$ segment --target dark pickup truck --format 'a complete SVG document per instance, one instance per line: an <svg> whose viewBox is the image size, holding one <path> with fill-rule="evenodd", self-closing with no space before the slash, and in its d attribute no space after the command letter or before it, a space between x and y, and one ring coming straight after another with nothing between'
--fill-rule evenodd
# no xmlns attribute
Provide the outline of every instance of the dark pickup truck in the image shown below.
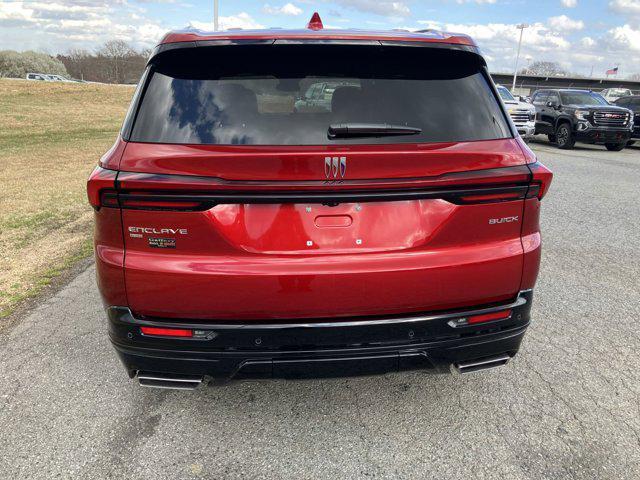
<svg viewBox="0 0 640 480"><path fill-rule="evenodd" d="M572 149L576 141L593 144L604 144L608 150L619 151L625 147L631 136L633 125L633 114L629 109L609 104L600 94L585 90L567 89L537 90L532 97L532 102L536 108L536 134L546 134L551 142L555 142L560 149Z"/></svg>
<svg viewBox="0 0 640 480"><path fill-rule="evenodd" d="M614 103L618 106L629 109L634 112L634 121L633 128L631 136L631 140L626 145L633 145L636 141L640 141L640 95L634 95L632 96L627 96L617 99Z"/></svg>

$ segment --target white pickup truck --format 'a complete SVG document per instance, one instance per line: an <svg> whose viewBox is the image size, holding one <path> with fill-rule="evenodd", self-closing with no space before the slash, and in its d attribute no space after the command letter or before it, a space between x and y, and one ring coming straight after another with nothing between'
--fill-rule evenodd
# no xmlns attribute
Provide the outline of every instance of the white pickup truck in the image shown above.
<svg viewBox="0 0 640 480"><path fill-rule="evenodd" d="M531 104L517 100L505 86L497 85L498 92L507 109L508 112L520 135L526 140L532 138L535 132L535 121L536 111L535 107Z"/></svg>

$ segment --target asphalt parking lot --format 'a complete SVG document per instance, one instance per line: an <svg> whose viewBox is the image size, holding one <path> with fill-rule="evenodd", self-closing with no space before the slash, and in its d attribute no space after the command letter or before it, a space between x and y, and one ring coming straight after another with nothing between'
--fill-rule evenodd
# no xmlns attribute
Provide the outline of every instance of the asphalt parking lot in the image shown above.
<svg viewBox="0 0 640 480"><path fill-rule="evenodd" d="M534 320L519 355L507 367L466 376L405 373L374 377L330 380L247 382L183 392L144 390L128 379L108 342L92 266L0 335L0 478L334 478L541 479L640 479L640 161L640 147L612 153L603 148L580 145L573 151L561 151L541 140L532 144L540 159L555 172L554 182L543 207L544 259L534 303Z"/></svg>

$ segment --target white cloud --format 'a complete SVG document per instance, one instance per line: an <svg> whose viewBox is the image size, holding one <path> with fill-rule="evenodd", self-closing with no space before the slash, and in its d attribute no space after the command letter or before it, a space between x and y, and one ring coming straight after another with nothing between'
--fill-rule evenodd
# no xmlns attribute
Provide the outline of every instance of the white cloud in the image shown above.
<svg viewBox="0 0 640 480"><path fill-rule="evenodd" d="M410 16L411 12L406 2L382 0L378 1L360 0L336 0L336 3L367 13L372 13L388 17L405 17Z"/></svg>
<svg viewBox="0 0 640 480"><path fill-rule="evenodd" d="M184 27L183 23L171 25L178 20L160 21L140 5L160 1L173 4L166 9L182 7L184 0L51 0L28 0L6 1L0 0L0 27L2 48L24 50L28 49L45 50L55 53L77 48L93 49L112 39L124 40L136 48L153 47L168 29ZM562 60L570 71L588 73L593 66L595 72L602 72L617 63L626 74L640 72L640 0L606 0L610 13L609 26L581 21L577 11L569 17L562 15L532 25L524 31L521 58L530 57L532 62L538 60L555 61ZM378 16L363 21L377 29L389 29L393 25L409 25L411 29L425 28L466 33L477 41L493 71L511 72L513 68L519 33L514 23L476 23L456 24L427 19L413 22L409 6L413 0L331 0L343 8L330 14L333 24L352 18L353 9ZM220 28L225 29L233 28L254 29L263 28L260 17L253 17L246 12L220 17ZM261 4L283 15L294 15L312 0L262 0ZM197 21L195 13L190 26L206 30L213 30L213 24ZM473 4L493 3L493 0L446 0L453 9L457 1ZM586 4L575 0L559 0L564 7Z"/></svg>
<svg viewBox="0 0 640 480"><path fill-rule="evenodd" d="M636 27L640 27L640 0L613 0L609 2L609 9L615 13L625 18L626 22Z"/></svg>
<svg viewBox="0 0 640 480"><path fill-rule="evenodd" d="M448 24L440 25L440 30L464 33L469 35L480 44L480 48L490 48L510 50L514 48L519 39L520 31L515 24L505 24L497 23L495 24ZM570 47L570 43L562 36L555 33L541 23L536 23L525 29L523 36L523 45L535 51L566 50Z"/></svg>
<svg viewBox="0 0 640 480"><path fill-rule="evenodd" d="M138 14L143 11L137 7L132 7L123 0L106 1L98 0L56 0L52 2L24 1L0 2L0 31L7 32L13 29L18 31L6 36L9 41L3 41L5 48L25 49L29 48L46 49L55 48L59 51L64 51L70 48L88 48L95 47L109 40L116 39L127 41L135 47L147 47L155 45L167 29L163 27L157 22ZM23 31L29 35L20 36Z"/></svg>
<svg viewBox="0 0 640 480"><path fill-rule="evenodd" d="M632 15L640 15L640 0L613 0L609 2L609 8L617 13L625 15L629 14Z"/></svg>
<svg viewBox="0 0 640 480"><path fill-rule="evenodd" d="M590 48L596 45L596 41L591 37L587 36L581 39L580 42L583 47Z"/></svg>
<svg viewBox="0 0 640 480"><path fill-rule="evenodd" d="M640 52L640 29L635 29L629 25L625 24L625 25L614 28L608 31L607 40L610 46L616 49L620 49L621 52L625 50L630 50L634 52Z"/></svg>
<svg viewBox="0 0 640 480"><path fill-rule="evenodd" d="M559 31L576 31L584 29L584 22L580 20L574 20L565 15L560 15L548 19L549 26L553 29Z"/></svg>
<svg viewBox="0 0 640 480"><path fill-rule="evenodd" d="M265 27L254 19L247 12L242 12L236 15L226 16L219 16L219 28L222 30L242 28L240 29L260 29ZM191 21L189 24L190 27L206 31L214 31L214 23L195 21Z"/></svg>
<svg viewBox="0 0 640 480"><path fill-rule="evenodd" d="M416 22L422 26L421 28L427 29L438 30L442 29L442 24L437 21L433 20L419 20L421 21Z"/></svg>
<svg viewBox="0 0 640 480"><path fill-rule="evenodd" d="M511 72L513 68L520 31L515 24L494 23L486 24L453 24L442 23L432 20L423 20L418 22L421 28L429 28L449 32L457 32L469 35L477 42L484 56L488 61L490 69L501 72ZM522 48L521 59L529 57L534 61L539 60L557 61L559 57L566 57L566 52L571 51L572 44L565 36L542 23L534 23L524 30Z"/></svg>
<svg viewBox="0 0 640 480"><path fill-rule="evenodd" d="M263 12L268 14L275 15L280 14L294 16L300 15L303 11L302 9L292 3L288 3L280 7L275 7L268 4L265 4L263 8Z"/></svg>

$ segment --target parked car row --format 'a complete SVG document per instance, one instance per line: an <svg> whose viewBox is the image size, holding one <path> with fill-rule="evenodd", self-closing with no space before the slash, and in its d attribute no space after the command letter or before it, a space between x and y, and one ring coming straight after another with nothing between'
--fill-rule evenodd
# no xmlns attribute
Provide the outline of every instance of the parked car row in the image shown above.
<svg viewBox="0 0 640 480"><path fill-rule="evenodd" d="M607 95L611 102L600 93L579 89L539 89L525 102L516 100L506 87L498 85L497 88L519 133L527 140L534 135L547 135L550 141L562 149L572 149L576 142L603 145L610 151L620 151L640 138L640 96L631 95L627 89L609 89L603 92ZM524 122L527 107L532 108L528 122Z"/></svg>
<svg viewBox="0 0 640 480"><path fill-rule="evenodd" d="M640 95L633 95L631 96L626 96L622 97L615 101L615 105L626 108L632 111L634 116L631 136L631 140L626 145L632 145L638 140L640 140Z"/></svg>
<svg viewBox="0 0 640 480"><path fill-rule="evenodd" d="M561 149L572 149L577 140L584 143L604 145L608 150L617 151L622 150L630 139L633 128L633 112L626 108L610 104L598 93L586 90L570 89L551 89L536 91L532 98L532 103L536 109L536 134L544 134Z"/></svg>
<svg viewBox="0 0 640 480"><path fill-rule="evenodd" d="M609 88L611 89L606 89L599 93L609 102L613 103L619 99L628 96L632 95L631 89L621 88Z"/></svg>

